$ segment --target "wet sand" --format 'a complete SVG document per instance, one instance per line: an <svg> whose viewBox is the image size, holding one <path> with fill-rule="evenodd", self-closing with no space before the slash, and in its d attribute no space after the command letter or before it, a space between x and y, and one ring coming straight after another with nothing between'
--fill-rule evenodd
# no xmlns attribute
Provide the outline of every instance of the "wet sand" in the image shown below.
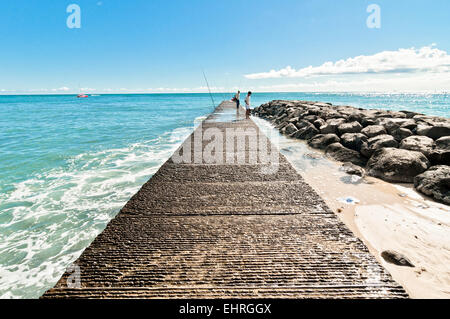
<svg viewBox="0 0 450 319"><path fill-rule="evenodd" d="M416 192L410 184L395 185L370 177L360 178L356 176L351 176L340 170L341 163L328 159L322 152L308 147L305 142L284 137L266 121L258 118L253 118L259 127L264 131L304 178L323 198L328 205L357 237L361 239L377 259L406 290L412 298L450 298L450 207L436 202ZM396 266L385 261L380 255L383 250L394 250L407 256L415 266L414 268Z"/></svg>

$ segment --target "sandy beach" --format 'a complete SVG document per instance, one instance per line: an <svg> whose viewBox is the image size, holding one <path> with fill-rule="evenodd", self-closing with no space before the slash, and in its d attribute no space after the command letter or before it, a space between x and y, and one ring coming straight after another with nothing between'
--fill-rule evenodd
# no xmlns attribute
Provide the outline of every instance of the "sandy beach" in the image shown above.
<svg viewBox="0 0 450 319"><path fill-rule="evenodd" d="M305 142L283 136L271 125L263 119L253 118L260 128L266 133L309 184L321 195L329 206L354 234L362 240L377 259L406 290L412 298L450 298L450 239L448 235L450 231L450 207L436 202L416 192L410 184L392 184L373 177L361 178L355 175L349 175L341 170L341 163L328 159L323 152L309 147ZM414 264L414 268L397 266L386 262L381 256L381 251L394 250L406 256Z"/></svg>
<svg viewBox="0 0 450 319"><path fill-rule="evenodd" d="M357 185L339 183L339 174L327 175L317 169L302 174L305 178L323 197L327 203L356 235L365 242L369 249L392 275L396 281L402 285L413 298L450 298L450 292L450 241L448 235L450 228L450 210L448 206L434 202L415 192L410 185L393 185L375 178L366 178L371 184L362 183ZM381 252L387 250L394 250L408 257L416 267L414 268L397 266L386 262L381 256ZM338 199L349 196L359 199L359 204L346 204Z"/></svg>

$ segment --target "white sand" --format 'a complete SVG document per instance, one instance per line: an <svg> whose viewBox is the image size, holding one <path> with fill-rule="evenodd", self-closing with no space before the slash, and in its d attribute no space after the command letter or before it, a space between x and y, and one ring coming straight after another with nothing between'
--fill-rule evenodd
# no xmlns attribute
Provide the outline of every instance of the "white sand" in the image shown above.
<svg viewBox="0 0 450 319"><path fill-rule="evenodd" d="M324 174L324 170L316 168L302 174L307 181L312 186L321 194L327 203L359 238L363 240L370 250L391 274L395 280L405 288L412 298L450 298L450 207L422 197L410 187L393 185L374 178L366 178L374 184L346 184L341 182L339 172L329 175ZM385 262L380 255L383 250L393 250L403 254L416 266L415 268L401 267ZM346 204L339 200L350 196L360 201L356 204Z"/></svg>

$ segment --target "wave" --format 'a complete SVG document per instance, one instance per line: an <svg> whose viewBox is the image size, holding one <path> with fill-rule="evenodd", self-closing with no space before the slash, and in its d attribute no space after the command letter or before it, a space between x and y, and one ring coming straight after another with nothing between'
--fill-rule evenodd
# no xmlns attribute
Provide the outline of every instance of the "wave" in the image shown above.
<svg viewBox="0 0 450 319"><path fill-rule="evenodd" d="M82 252L106 226L123 206L172 154L193 130L192 126L175 129L165 133L154 139L141 143L136 143L123 148L111 149L80 154L68 160L67 165L37 175L32 178L15 185L12 193L0 195L0 266L0 298L37 298L54 285L70 264L77 259ZM204 118L197 118L194 126L198 124Z"/></svg>

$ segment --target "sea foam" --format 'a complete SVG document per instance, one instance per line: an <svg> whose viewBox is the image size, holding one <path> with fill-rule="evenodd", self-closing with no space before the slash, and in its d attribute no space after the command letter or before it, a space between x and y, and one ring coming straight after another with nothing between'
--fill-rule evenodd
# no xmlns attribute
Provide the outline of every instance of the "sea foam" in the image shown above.
<svg viewBox="0 0 450 319"><path fill-rule="evenodd" d="M80 154L69 159L66 168L56 168L14 185L15 190L7 196L3 193L1 199L2 221L0 225L0 258L2 265L0 269L0 298L36 298L55 284L67 267L71 264L105 227L132 195L150 178L192 131L192 127L184 127L165 133L154 139L145 142L132 144L127 147ZM199 118L195 123L198 124L203 119Z"/></svg>

